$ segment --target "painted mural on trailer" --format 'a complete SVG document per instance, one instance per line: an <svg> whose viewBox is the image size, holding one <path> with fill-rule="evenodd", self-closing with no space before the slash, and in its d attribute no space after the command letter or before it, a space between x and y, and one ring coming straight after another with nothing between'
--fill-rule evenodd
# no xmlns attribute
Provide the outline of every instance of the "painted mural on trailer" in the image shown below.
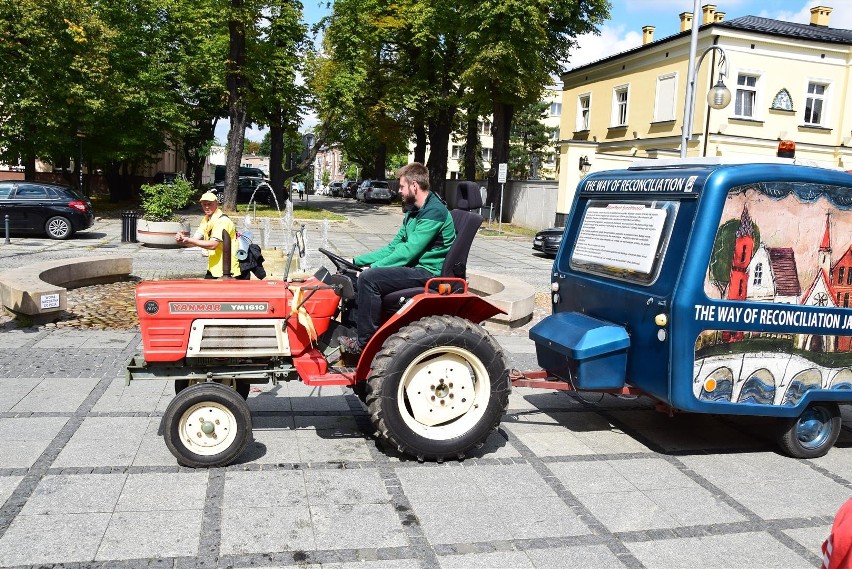
<svg viewBox="0 0 852 569"><path fill-rule="evenodd" d="M771 303L764 309L740 309L727 304L696 308L696 319L708 321L823 328L826 333L775 333L728 330L704 330L696 340L693 390L696 397L706 401L727 401L773 405L794 405L810 389L852 389L852 310L838 313L837 308L849 308L852 294L852 189L821 184L775 182L732 188L726 201L705 279L705 292L710 299ZM784 305L823 307L826 311L801 311L785 309Z"/></svg>

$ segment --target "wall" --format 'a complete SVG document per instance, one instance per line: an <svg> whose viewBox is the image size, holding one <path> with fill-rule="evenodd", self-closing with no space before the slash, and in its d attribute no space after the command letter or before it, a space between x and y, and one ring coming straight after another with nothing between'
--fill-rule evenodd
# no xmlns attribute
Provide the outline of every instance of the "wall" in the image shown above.
<svg viewBox="0 0 852 569"><path fill-rule="evenodd" d="M559 182L555 180L508 180L504 187L504 223L509 223L533 229L541 229L554 226ZM460 180L446 180L445 189L448 205L451 209L455 207L456 197L456 186ZM481 190L484 204L486 201L486 180L478 180ZM483 206L481 213L487 220L489 216L489 210ZM494 212L498 209L495 203Z"/></svg>

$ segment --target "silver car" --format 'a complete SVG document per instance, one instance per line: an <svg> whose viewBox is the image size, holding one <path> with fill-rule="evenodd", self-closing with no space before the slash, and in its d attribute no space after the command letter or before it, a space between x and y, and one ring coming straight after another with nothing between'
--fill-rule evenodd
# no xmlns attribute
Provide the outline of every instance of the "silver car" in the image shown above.
<svg viewBox="0 0 852 569"><path fill-rule="evenodd" d="M389 189L389 185L387 181L364 180L357 190L356 199L366 202L382 201L389 204L392 200L392 196Z"/></svg>

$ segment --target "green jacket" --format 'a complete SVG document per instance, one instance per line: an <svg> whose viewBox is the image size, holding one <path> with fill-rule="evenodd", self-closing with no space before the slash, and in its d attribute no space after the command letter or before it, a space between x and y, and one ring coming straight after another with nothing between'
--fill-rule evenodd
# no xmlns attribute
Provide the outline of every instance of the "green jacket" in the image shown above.
<svg viewBox="0 0 852 569"><path fill-rule="evenodd" d="M456 237L456 233L452 218L445 204L430 191L422 208L416 208L406 213L400 229L392 241L386 246L380 249L354 258L354 263L359 266L384 267L398 267L403 266L423 268L435 275L440 275L445 258Z"/></svg>

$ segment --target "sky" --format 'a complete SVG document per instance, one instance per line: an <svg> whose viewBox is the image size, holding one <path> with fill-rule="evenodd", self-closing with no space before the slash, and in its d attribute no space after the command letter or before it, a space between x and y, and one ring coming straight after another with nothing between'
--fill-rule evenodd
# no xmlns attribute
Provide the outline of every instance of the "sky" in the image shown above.
<svg viewBox="0 0 852 569"><path fill-rule="evenodd" d="M611 0L611 18L599 27L600 35L589 34L578 37L578 46L566 64L566 69L579 66L640 46L642 42L642 27L648 25L655 27L654 38L658 40L679 33L680 25L679 13L693 11L695 0ZM715 4L717 12L725 12L725 21L749 15L807 24L810 20L810 8L819 5L833 7L829 26L835 28L852 29L852 0L701 0L700 4ZM312 25L328 13L328 2L334 0L303 0L305 20ZM225 118L217 124L216 135L220 142L227 140L228 122ZM246 135L247 139L260 141L265 134L265 129L247 128ZM311 128L316 124L316 116L307 116L304 121L302 131Z"/></svg>

